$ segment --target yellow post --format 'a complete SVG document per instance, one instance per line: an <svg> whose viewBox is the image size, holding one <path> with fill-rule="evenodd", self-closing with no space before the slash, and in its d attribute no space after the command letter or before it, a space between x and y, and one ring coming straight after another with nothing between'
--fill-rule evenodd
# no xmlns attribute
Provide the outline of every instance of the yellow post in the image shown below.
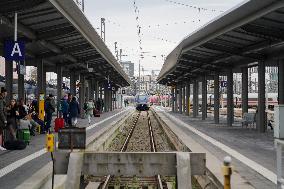
<svg viewBox="0 0 284 189"><path fill-rule="evenodd" d="M39 96L39 119L43 121L44 121L44 113L45 115L44 110L44 95L42 92Z"/></svg>
<svg viewBox="0 0 284 189"><path fill-rule="evenodd" d="M224 189L231 189L231 180L232 170L231 161L231 157L227 156L224 159L222 170L224 177Z"/></svg>
<svg viewBox="0 0 284 189"><path fill-rule="evenodd" d="M190 96L189 98L188 105L188 109L189 111L188 112L190 113L190 106L191 108L190 103Z"/></svg>
<svg viewBox="0 0 284 189"><path fill-rule="evenodd" d="M53 152L54 150L54 134L47 134L46 137L46 148L48 152Z"/></svg>

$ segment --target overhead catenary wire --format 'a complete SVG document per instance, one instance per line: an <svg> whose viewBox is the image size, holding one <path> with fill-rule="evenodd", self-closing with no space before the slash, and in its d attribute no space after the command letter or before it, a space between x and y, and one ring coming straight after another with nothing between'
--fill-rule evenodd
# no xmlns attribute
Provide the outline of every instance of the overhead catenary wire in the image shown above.
<svg viewBox="0 0 284 189"><path fill-rule="evenodd" d="M173 4L184 6L186 7L195 9L199 11L199 12L203 11L218 12L223 12L225 11L215 9L211 9L197 6L196 5L192 5L188 4L175 1L171 0L164 0L166 1Z"/></svg>

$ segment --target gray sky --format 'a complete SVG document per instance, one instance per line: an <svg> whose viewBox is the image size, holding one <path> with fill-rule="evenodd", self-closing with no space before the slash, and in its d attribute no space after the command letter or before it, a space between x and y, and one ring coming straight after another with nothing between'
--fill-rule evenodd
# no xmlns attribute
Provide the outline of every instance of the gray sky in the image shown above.
<svg viewBox="0 0 284 189"><path fill-rule="evenodd" d="M149 52L144 54L146 58L141 59L141 65L146 70L160 70L163 64L163 59L162 55L168 55L182 39L200 27L221 14L221 11L226 11L239 4L243 0L177 0L174 2L183 3L189 5L217 11L199 11L198 9L183 5L179 5L171 2L168 0L136 0L136 4L139 10L139 24L141 27L141 35L143 52ZM138 73L138 65L140 50L139 48L138 35L136 16L134 9L133 0L85 0L85 14L96 29L99 34L100 32L100 20L102 17L106 19L106 43L110 50L114 53L114 42L118 41L118 49L123 48L123 54L129 55L121 58L124 61L131 61L135 63L135 72ZM150 73L145 70L145 74Z"/></svg>

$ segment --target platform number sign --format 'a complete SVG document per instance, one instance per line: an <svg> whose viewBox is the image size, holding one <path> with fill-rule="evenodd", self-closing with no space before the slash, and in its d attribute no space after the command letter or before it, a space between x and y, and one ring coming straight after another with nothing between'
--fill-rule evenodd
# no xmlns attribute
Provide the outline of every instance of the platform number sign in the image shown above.
<svg viewBox="0 0 284 189"><path fill-rule="evenodd" d="M10 41L5 41L4 50L5 48L5 59L11 61L24 61L25 59L25 43L22 41L14 41L8 40Z"/></svg>
<svg viewBox="0 0 284 189"><path fill-rule="evenodd" d="M221 87L223 88L227 87L227 81L221 81Z"/></svg>
<svg viewBox="0 0 284 189"><path fill-rule="evenodd" d="M112 88L111 83L108 83L107 86L108 90L112 90Z"/></svg>

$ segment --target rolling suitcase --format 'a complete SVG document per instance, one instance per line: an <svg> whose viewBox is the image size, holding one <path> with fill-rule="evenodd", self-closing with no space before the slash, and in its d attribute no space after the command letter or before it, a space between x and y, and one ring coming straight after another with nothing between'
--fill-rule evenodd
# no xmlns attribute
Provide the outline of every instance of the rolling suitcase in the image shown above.
<svg viewBox="0 0 284 189"><path fill-rule="evenodd" d="M96 109L94 109L94 117L100 117L100 112Z"/></svg>
<svg viewBox="0 0 284 189"><path fill-rule="evenodd" d="M23 141L27 144L29 145L31 138L30 134L30 130L28 129L22 129L18 131L18 139Z"/></svg>
<svg viewBox="0 0 284 189"><path fill-rule="evenodd" d="M55 132L58 132L60 128L61 129L64 128L64 119L62 118L56 118L55 121L55 127L54 128Z"/></svg>

